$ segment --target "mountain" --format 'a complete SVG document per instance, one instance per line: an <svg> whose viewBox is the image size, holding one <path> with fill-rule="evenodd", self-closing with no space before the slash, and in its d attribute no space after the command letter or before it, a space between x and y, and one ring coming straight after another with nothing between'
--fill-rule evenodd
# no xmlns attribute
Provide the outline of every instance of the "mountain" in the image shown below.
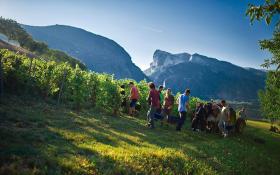
<svg viewBox="0 0 280 175"><path fill-rule="evenodd" d="M118 78L132 78L138 81L149 78L132 62L131 58L127 52L120 45L114 41L105 37L91 33L82 29L69 26L62 25L42 26L35 26L21 25L35 40L41 41L47 43L50 48L57 49L63 51L72 56L84 62L89 69L98 72L103 72L113 74Z"/></svg>
<svg viewBox="0 0 280 175"><path fill-rule="evenodd" d="M256 100L258 89L264 89L266 73L263 71L251 68L243 68L230 63L198 54L197 53L192 55L187 53L173 54L160 50L156 50L153 56L153 61L148 69L144 71L157 85L161 84L165 84L166 87L172 88L173 92L182 91L186 88L190 88L193 96L197 96L204 99L224 99L242 101Z"/></svg>

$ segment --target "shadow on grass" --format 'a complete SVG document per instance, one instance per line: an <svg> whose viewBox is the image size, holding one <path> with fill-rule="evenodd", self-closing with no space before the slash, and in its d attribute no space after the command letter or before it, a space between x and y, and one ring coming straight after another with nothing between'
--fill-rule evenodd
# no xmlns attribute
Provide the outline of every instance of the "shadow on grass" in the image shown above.
<svg viewBox="0 0 280 175"><path fill-rule="evenodd" d="M169 148L184 152L185 154L205 163L207 165L219 172L223 172L227 174L245 174L250 173L273 174L280 171L274 166L279 164L279 149L275 151L270 150L277 145L276 142L280 141L279 137L274 139L273 143L267 143L267 145L258 145L253 141L254 137L266 137L266 139L271 138L271 135L263 130L254 128L249 126L243 135L237 135L224 139L219 136L205 133L195 133L188 131L186 126L183 131L178 133L179 132L174 131L175 126L164 128L158 127L152 131L144 126L144 122L139 119L137 119L124 116L119 118L110 118L104 117L98 118L99 122L107 125L108 126L102 129L90 122L89 121L88 126L97 128L103 132L109 134L113 131L114 135L128 135L139 138L143 142L159 148ZM271 154L277 161L272 163L270 158ZM124 139L128 144L135 145L127 139ZM262 164L255 160L262 160ZM188 121L185 125L189 125Z"/></svg>
<svg viewBox="0 0 280 175"><path fill-rule="evenodd" d="M56 117L53 118L47 115L42 115L41 110L35 109L32 113L27 107L22 107L21 109L13 110L19 107L1 106L0 109L1 116L0 117L1 122L0 125L0 174L6 175L9 174L95 174L99 172L106 173L107 168L114 169L114 167L117 163L112 158L103 156L93 150L78 147L72 142L61 135L49 129L49 126L60 120L52 120Z"/></svg>
<svg viewBox="0 0 280 175"><path fill-rule="evenodd" d="M251 137L258 135L267 136L269 139L271 136L262 130L251 128L241 136L223 139L215 135L210 135L203 133L193 133L187 130L187 126L179 133L175 131L175 126L164 127L160 127L157 122L157 129L151 130L145 127L145 121L141 118L133 118L125 116L117 117L98 115L88 111L80 112L72 112L68 109L57 109L51 106L39 106L35 104L30 107L25 106L21 107L10 105L0 107L0 121L0 174L15 174L19 171L28 174L124 174L140 171L144 173L149 171L145 169L139 169L131 164L127 164L110 156L102 155L95 150L83 147L83 143L92 144L103 144L115 148L120 146L127 147L162 149L171 149L183 153L187 156L202 162L207 166L219 172L227 174L249 174L253 172L263 174L276 174L279 170L273 170L275 165L279 164L279 159L276 161L267 159L270 153L279 153L279 150L274 152L267 149L273 149L275 145L274 142L269 142L269 148L264 145L254 145ZM182 157L169 157L182 167L173 167L172 161L164 168L172 167L171 170L175 172L182 172L186 161ZM156 162L150 162L143 165L150 165L156 168L164 164L166 160L156 158ZM262 160L263 164L259 165L258 159ZM272 155L276 158L280 156ZM189 125L188 121L185 125Z"/></svg>

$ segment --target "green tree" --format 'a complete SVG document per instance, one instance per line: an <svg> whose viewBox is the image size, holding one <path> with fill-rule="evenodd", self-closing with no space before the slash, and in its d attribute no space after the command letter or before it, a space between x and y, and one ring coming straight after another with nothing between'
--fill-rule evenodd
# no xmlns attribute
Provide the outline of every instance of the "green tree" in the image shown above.
<svg viewBox="0 0 280 175"><path fill-rule="evenodd" d="M268 40L264 40L260 41L260 43L261 49L268 50L272 55L272 57L268 59L265 59L264 65L263 63L262 66L268 69L269 68L271 68L271 66L275 66L276 67L276 71L280 71L280 33L279 31L275 31L272 39Z"/></svg>
<svg viewBox="0 0 280 175"><path fill-rule="evenodd" d="M266 0L263 5L257 5L249 4L246 14L250 16L251 24L255 20L262 21L260 20L265 20L268 25L270 24L273 17L278 17L274 34L272 39L260 41L260 45L261 49L269 51L272 55L272 57L268 59L265 59L264 64L261 65L269 70L267 74L266 85L264 90L260 90L259 95L260 102L263 115L271 120L272 124L274 120L280 118L280 26L280 20L279 16L280 12L280 0ZM277 68L273 71L274 66Z"/></svg>
<svg viewBox="0 0 280 175"><path fill-rule="evenodd" d="M251 23L256 20L258 21L265 20L267 24L270 24L273 17L279 17L280 9L280 0L265 0L264 4L262 5L249 4L246 13L247 16L250 16L250 19ZM277 23L278 27L280 25L279 20Z"/></svg>
<svg viewBox="0 0 280 175"><path fill-rule="evenodd" d="M265 90L261 90L259 93L262 111L264 115L265 116L273 121L278 118L279 120L280 116L280 32L275 32L273 38L269 40L264 40L260 42L261 49L265 49L269 51L272 55L271 59L266 59L264 64L262 66L269 68L273 66L277 67L275 68L277 69L268 71Z"/></svg>
<svg viewBox="0 0 280 175"><path fill-rule="evenodd" d="M266 84L265 90L261 90L259 93L259 96L261 104L261 108L263 113L272 123L272 125L274 120L280 118L280 81L280 72L273 71L269 71L267 75Z"/></svg>

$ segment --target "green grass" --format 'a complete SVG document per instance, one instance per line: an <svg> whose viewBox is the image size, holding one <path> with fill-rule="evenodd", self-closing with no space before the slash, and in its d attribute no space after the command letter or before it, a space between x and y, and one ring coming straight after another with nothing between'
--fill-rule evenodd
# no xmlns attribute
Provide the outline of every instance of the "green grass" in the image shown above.
<svg viewBox="0 0 280 175"><path fill-rule="evenodd" d="M100 174L260 174L280 174L280 134L268 132L269 124L263 122L249 121L245 132L241 135L224 138L214 134L194 133L188 129L189 123L186 123L186 128L178 133L173 125L160 127L158 123L156 129L152 130L145 127L145 117L132 118L127 116L116 117L108 116L89 110L78 112L62 107L58 109L54 106L39 102L25 102L15 98L10 98L0 105L0 174ZM265 143L256 143L256 139L263 139Z"/></svg>

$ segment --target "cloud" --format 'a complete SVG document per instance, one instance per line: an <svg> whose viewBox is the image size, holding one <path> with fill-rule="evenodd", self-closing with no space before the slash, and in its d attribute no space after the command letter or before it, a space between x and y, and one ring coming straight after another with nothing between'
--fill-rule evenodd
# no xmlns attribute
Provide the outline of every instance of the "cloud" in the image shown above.
<svg viewBox="0 0 280 175"><path fill-rule="evenodd" d="M142 29L146 30L157 33L162 33L163 31L159 29L147 26L142 26Z"/></svg>

